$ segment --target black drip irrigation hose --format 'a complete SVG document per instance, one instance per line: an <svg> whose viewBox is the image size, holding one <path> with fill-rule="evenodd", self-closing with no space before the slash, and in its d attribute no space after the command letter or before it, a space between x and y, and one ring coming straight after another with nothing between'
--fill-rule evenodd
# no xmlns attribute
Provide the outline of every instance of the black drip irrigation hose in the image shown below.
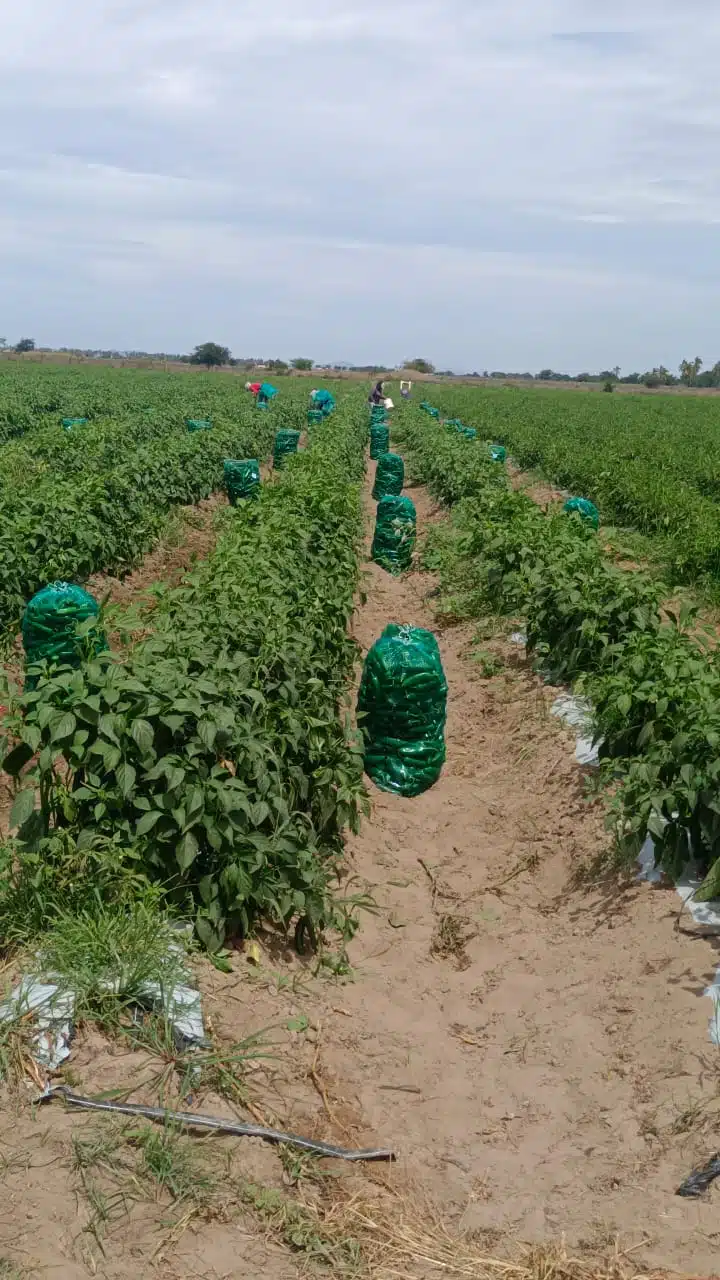
<svg viewBox="0 0 720 1280"><path fill-rule="evenodd" d="M334 1158L352 1162L394 1162L396 1158L392 1151L380 1149L374 1150L347 1150L324 1142L298 1136L258 1125L238 1123L201 1114L167 1110L163 1108L138 1104L97 1101L79 1096L64 1086L48 1087L36 1100L41 1103L61 1096L68 1105L84 1109L143 1117L154 1121L176 1123L185 1128L202 1129L231 1134L235 1136L259 1138L275 1144L287 1144L320 1156Z"/></svg>

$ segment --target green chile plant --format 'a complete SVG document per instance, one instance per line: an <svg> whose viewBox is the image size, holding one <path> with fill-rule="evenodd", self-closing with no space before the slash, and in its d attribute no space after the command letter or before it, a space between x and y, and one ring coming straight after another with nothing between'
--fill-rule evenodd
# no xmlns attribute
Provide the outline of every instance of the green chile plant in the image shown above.
<svg viewBox="0 0 720 1280"><path fill-rule="evenodd" d="M653 536L672 576L681 581L720 577L720 452L714 399L691 396L641 395L602 396L574 391L512 387L457 387L441 384L433 387L433 400L448 417L459 417L483 434L510 447L517 463L524 468L539 468L557 484L583 494L597 504L604 519Z"/></svg>
<svg viewBox="0 0 720 1280"><path fill-rule="evenodd" d="M703 874L710 872L699 899L720 895L720 666L716 649L692 627L692 611L686 610L679 616L670 615L659 629L638 629L610 654L603 669L586 674L578 687L593 701L598 733L602 734L600 753L607 782L616 784L611 815L622 848L630 855L636 854L648 831L654 839L658 861L673 876L679 875L691 856Z"/></svg>
<svg viewBox="0 0 720 1280"><path fill-rule="evenodd" d="M150 636L136 644L126 660L108 653L74 671L60 668L42 675L35 691L14 698L7 724L9 750L3 767L19 781L12 817L23 849L37 849L60 831L69 831L81 850L103 839L131 846L139 867L162 884L179 908L193 910L199 937L211 951L220 948L229 932L248 932L260 917L316 934L327 924L352 929L352 915L336 896L344 827L356 828L364 805L362 749L350 728L344 705L357 648L347 629L358 579L358 549L362 535L361 489L367 406L349 399L328 422L313 430L312 442L254 502L232 510L214 554L178 587L160 594Z"/></svg>
<svg viewBox="0 0 720 1280"><path fill-rule="evenodd" d="M446 589L461 586L465 603L476 615L492 611L526 618L528 651L536 653L541 670L554 681L570 682L593 703L595 738L600 741L604 780L613 788L609 821L627 855L637 855L649 831L655 843L657 862L677 876L692 855L708 878L699 896L720 895L720 657L711 640L700 635L691 609L677 615L661 607L662 585L642 572L621 570L604 556L599 540L580 521L557 513L545 514L524 496L498 488L493 479L483 491L474 467L467 468L474 495L460 502L453 514L450 534L441 539L435 551ZM448 458L441 427L418 414L406 436L411 465L422 471L435 434L438 439L438 456ZM464 479L434 479L438 492L463 491ZM423 440L415 454L415 439Z"/></svg>
<svg viewBox="0 0 720 1280"><path fill-rule="evenodd" d="M265 456L273 437L273 418L271 414L254 416L252 422L195 434L182 432L149 441L134 448L120 450L111 468L65 476L48 473L44 479L0 495L0 630L16 629L26 601L40 588L53 579L80 580L97 571L122 571L137 561L159 535L166 512L175 505L195 503L222 486L223 462L227 456Z"/></svg>

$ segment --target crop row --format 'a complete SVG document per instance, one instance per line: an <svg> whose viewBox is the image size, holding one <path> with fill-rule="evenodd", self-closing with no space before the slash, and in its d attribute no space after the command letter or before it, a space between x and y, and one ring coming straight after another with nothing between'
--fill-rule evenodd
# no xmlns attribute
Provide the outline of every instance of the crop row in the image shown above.
<svg viewBox="0 0 720 1280"><path fill-rule="evenodd" d="M166 593L152 615L152 633L123 658L105 653L76 670L57 669L16 702L8 723L14 745L5 770L23 777L13 813L26 853L35 850L45 875L69 839L107 859L109 849L169 888L181 909L194 911L199 937L214 950L230 931L249 929L257 916L314 931L329 923L349 925L333 894L343 826L356 824L363 801L362 755L347 729L342 705L356 650L347 628L358 577L357 551L362 533L360 490L367 416L364 404L350 400L327 422L313 429L310 445L263 487L257 500L231 510L214 553L180 587Z"/></svg>
<svg viewBox="0 0 720 1280"><path fill-rule="evenodd" d="M50 469L24 485L19 483L0 492L0 630L16 626L28 597L52 579L81 580L99 570L118 571L128 567L151 546L160 531L165 514L172 505L194 503L221 486L224 458L267 455L275 422L274 415L257 414L248 422L191 434L184 430L151 439L134 447L123 448L118 440L114 462L101 453L106 465L98 465L89 449L87 468L76 467L66 475Z"/></svg>
<svg viewBox="0 0 720 1280"><path fill-rule="evenodd" d="M0 372L0 446L21 437L29 447L34 447L38 434L59 428L62 418L86 418L91 424L108 419L147 423L148 418L168 426L180 422L185 418L210 418L221 424L248 400L240 376L202 373L167 374L162 372L97 368L69 369L31 363ZM279 382L283 390L281 416L306 405L308 387L296 379L286 379ZM295 421L289 421L280 425L295 426Z"/></svg>
<svg viewBox="0 0 720 1280"><path fill-rule="evenodd" d="M399 418L398 429L416 477L441 499L456 503L450 528L437 539L431 554L456 612L470 616L498 614L526 619L527 649L550 680L572 684L591 700L605 778L615 788L611 820L624 852L637 855L648 830L654 837L658 860L672 874L678 874L692 854L709 877L708 895L720 888L720 663L716 650L696 635L690 611L677 618L660 609L659 585L646 573L623 571L605 557L597 537L578 517L543 512L526 496L511 489L503 468L491 462L483 448L409 407Z"/></svg>
<svg viewBox="0 0 720 1280"><path fill-rule="evenodd" d="M582 493L598 506L606 523L615 523L662 537L672 573L680 580L720 574L720 419L716 400L688 397L608 396L562 392L433 387L433 398L443 412L477 427L479 433L509 445L516 463L525 468L539 468L557 484Z"/></svg>

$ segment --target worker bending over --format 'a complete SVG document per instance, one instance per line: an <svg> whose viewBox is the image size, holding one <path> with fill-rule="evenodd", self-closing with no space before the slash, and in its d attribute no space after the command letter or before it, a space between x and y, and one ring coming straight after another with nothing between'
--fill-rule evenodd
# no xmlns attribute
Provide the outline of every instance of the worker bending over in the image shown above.
<svg viewBox="0 0 720 1280"><path fill-rule="evenodd" d="M311 400L313 408L319 410L326 416L333 412L336 406L335 400L331 393L324 389L319 389L311 391Z"/></svg>

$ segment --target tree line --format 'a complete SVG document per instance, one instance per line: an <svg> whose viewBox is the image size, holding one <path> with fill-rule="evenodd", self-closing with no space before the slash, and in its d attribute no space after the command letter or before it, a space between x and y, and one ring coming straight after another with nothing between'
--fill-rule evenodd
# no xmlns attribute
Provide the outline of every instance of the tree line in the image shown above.
<svg viewBox="0 0 720 1280"><path fill-rule="evenodd" d="M571 374L545 368L536 374L530 372L488 371L457 374L452 370L440 370L427 358L417 358L405 360L400 371L415 372L437 377L470 376L480 378L551 382L602 383L605 390L612 390L615 384L642 385L652 388L681 385L704 388L720 388L720 360L704 370L701 357L681 361L676 375L662 364L643 372L635 372L622 376L620 366L594 373L586 372ZM213 342L198 344L190 354L104 349L54 348L38 347L34 339L24 337L10 347L6 338L0 338L0 350L20 354L36 351L46 353L56 350L62 353L89 358L116 359L149 359L200 365L208 368L231 367L248 370L259 367L278 374L309 371L316 367L316 361L307 357L297 357L288 361L279 358L233 357L229 347ZM336 371L351 371L372 374L389 374L398 372L397 368L375 364L371 365L335 364L328 367Z"/></svg>

